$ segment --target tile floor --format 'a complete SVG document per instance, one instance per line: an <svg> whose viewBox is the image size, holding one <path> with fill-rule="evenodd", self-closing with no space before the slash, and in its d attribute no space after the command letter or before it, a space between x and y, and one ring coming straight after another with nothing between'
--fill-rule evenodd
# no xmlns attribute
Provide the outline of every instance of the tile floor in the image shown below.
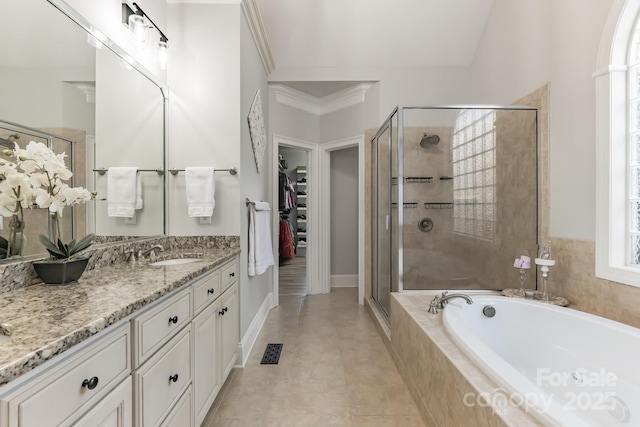
<svg viewBox="0 0 640 427"><path fill-rule="evenodd" d="M416 407L372 321L366 308L357 304L357 290L353 288L339 288L326 295L315 295L304 297L280 297L280 306L271 311L245 368L234 369L202 427L322 426L411 427L424 427ZM259 365L267 343L284 343L279 365Z"/></svg>

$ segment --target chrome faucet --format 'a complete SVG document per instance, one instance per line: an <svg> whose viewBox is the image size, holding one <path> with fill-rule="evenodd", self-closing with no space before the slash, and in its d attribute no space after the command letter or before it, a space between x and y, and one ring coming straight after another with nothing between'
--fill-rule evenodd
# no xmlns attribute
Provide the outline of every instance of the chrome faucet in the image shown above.
<svg viewBox="0 0 640 427"><path fill-rule="evenodd" d="M473 300L468 295L464 294L448 294L448 292L443 292L441 296L436 295L431 302L429 307L428 312L432 314L438 314L438 310L443 309L450 299L461 298L465 300L467 304L472 304Z"/></svg>
<svg viewBox="0 0 640 427"><path fill-rule="evenodd" d="M154 263L156 256L155 251L156 249L161 252L165 250L163 246L158 244L159 245L155 245L148 249L143 251L141 249L138 253L138 258L139 260L143 259L144 256L149 255L150 260Z"/></svg>
<svg viewBox="0 0 640 427"><path fill-rule="evenodd" d="M135 251L132 247L132 249L126 250L124 251L124 255L129 255L128 260L129 262L134 263L135 263L136 260Z"/></svg>

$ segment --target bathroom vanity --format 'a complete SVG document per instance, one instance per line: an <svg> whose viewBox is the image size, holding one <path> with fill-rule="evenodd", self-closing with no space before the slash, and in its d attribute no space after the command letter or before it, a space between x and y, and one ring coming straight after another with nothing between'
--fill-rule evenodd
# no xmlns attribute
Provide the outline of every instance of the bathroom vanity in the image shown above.
<svg viewBox="0 0 640 427"><path fill-rule="evenodd" d="M1 322L13 323L13 335L0 338L0 415L0 427L63 426L197 426L201 424L236 360L239 330L238 287L238 248L214 249L195 262L162 266L140 263L126 263L87 271L78 284L63 286L35 285L0 294Z"/></svg>

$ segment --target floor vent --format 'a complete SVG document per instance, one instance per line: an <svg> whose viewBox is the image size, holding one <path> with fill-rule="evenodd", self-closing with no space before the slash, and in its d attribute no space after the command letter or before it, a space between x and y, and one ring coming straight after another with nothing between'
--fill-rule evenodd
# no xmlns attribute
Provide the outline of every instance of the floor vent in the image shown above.
<svg viewBox="0 0 640 427"><path fill-rule="evenodd" d="M262 359L261 364L278 364L280 356L283 346L283 344L279 343L277 344L267 344L267 346Z"/></svg>

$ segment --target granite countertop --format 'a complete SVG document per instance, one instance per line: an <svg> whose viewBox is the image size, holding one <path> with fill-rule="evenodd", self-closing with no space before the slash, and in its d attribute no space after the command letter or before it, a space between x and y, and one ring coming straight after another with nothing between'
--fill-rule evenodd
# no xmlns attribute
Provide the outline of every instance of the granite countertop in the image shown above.
<svg viewBox="0 0 640 427"><path fill-rule="evenodd" d="M147 263L122 263L86 271L77 283L68 285L33 285L0 294L0 323L9 323L12 331L11 336L0 335L0 392L3 385L115 323L189 281L235 257L240 252L239 248L209 249L202 253L202 261L169 266L152 266ZM172 258L172 253L161 253L162 258Z"/></svg>

